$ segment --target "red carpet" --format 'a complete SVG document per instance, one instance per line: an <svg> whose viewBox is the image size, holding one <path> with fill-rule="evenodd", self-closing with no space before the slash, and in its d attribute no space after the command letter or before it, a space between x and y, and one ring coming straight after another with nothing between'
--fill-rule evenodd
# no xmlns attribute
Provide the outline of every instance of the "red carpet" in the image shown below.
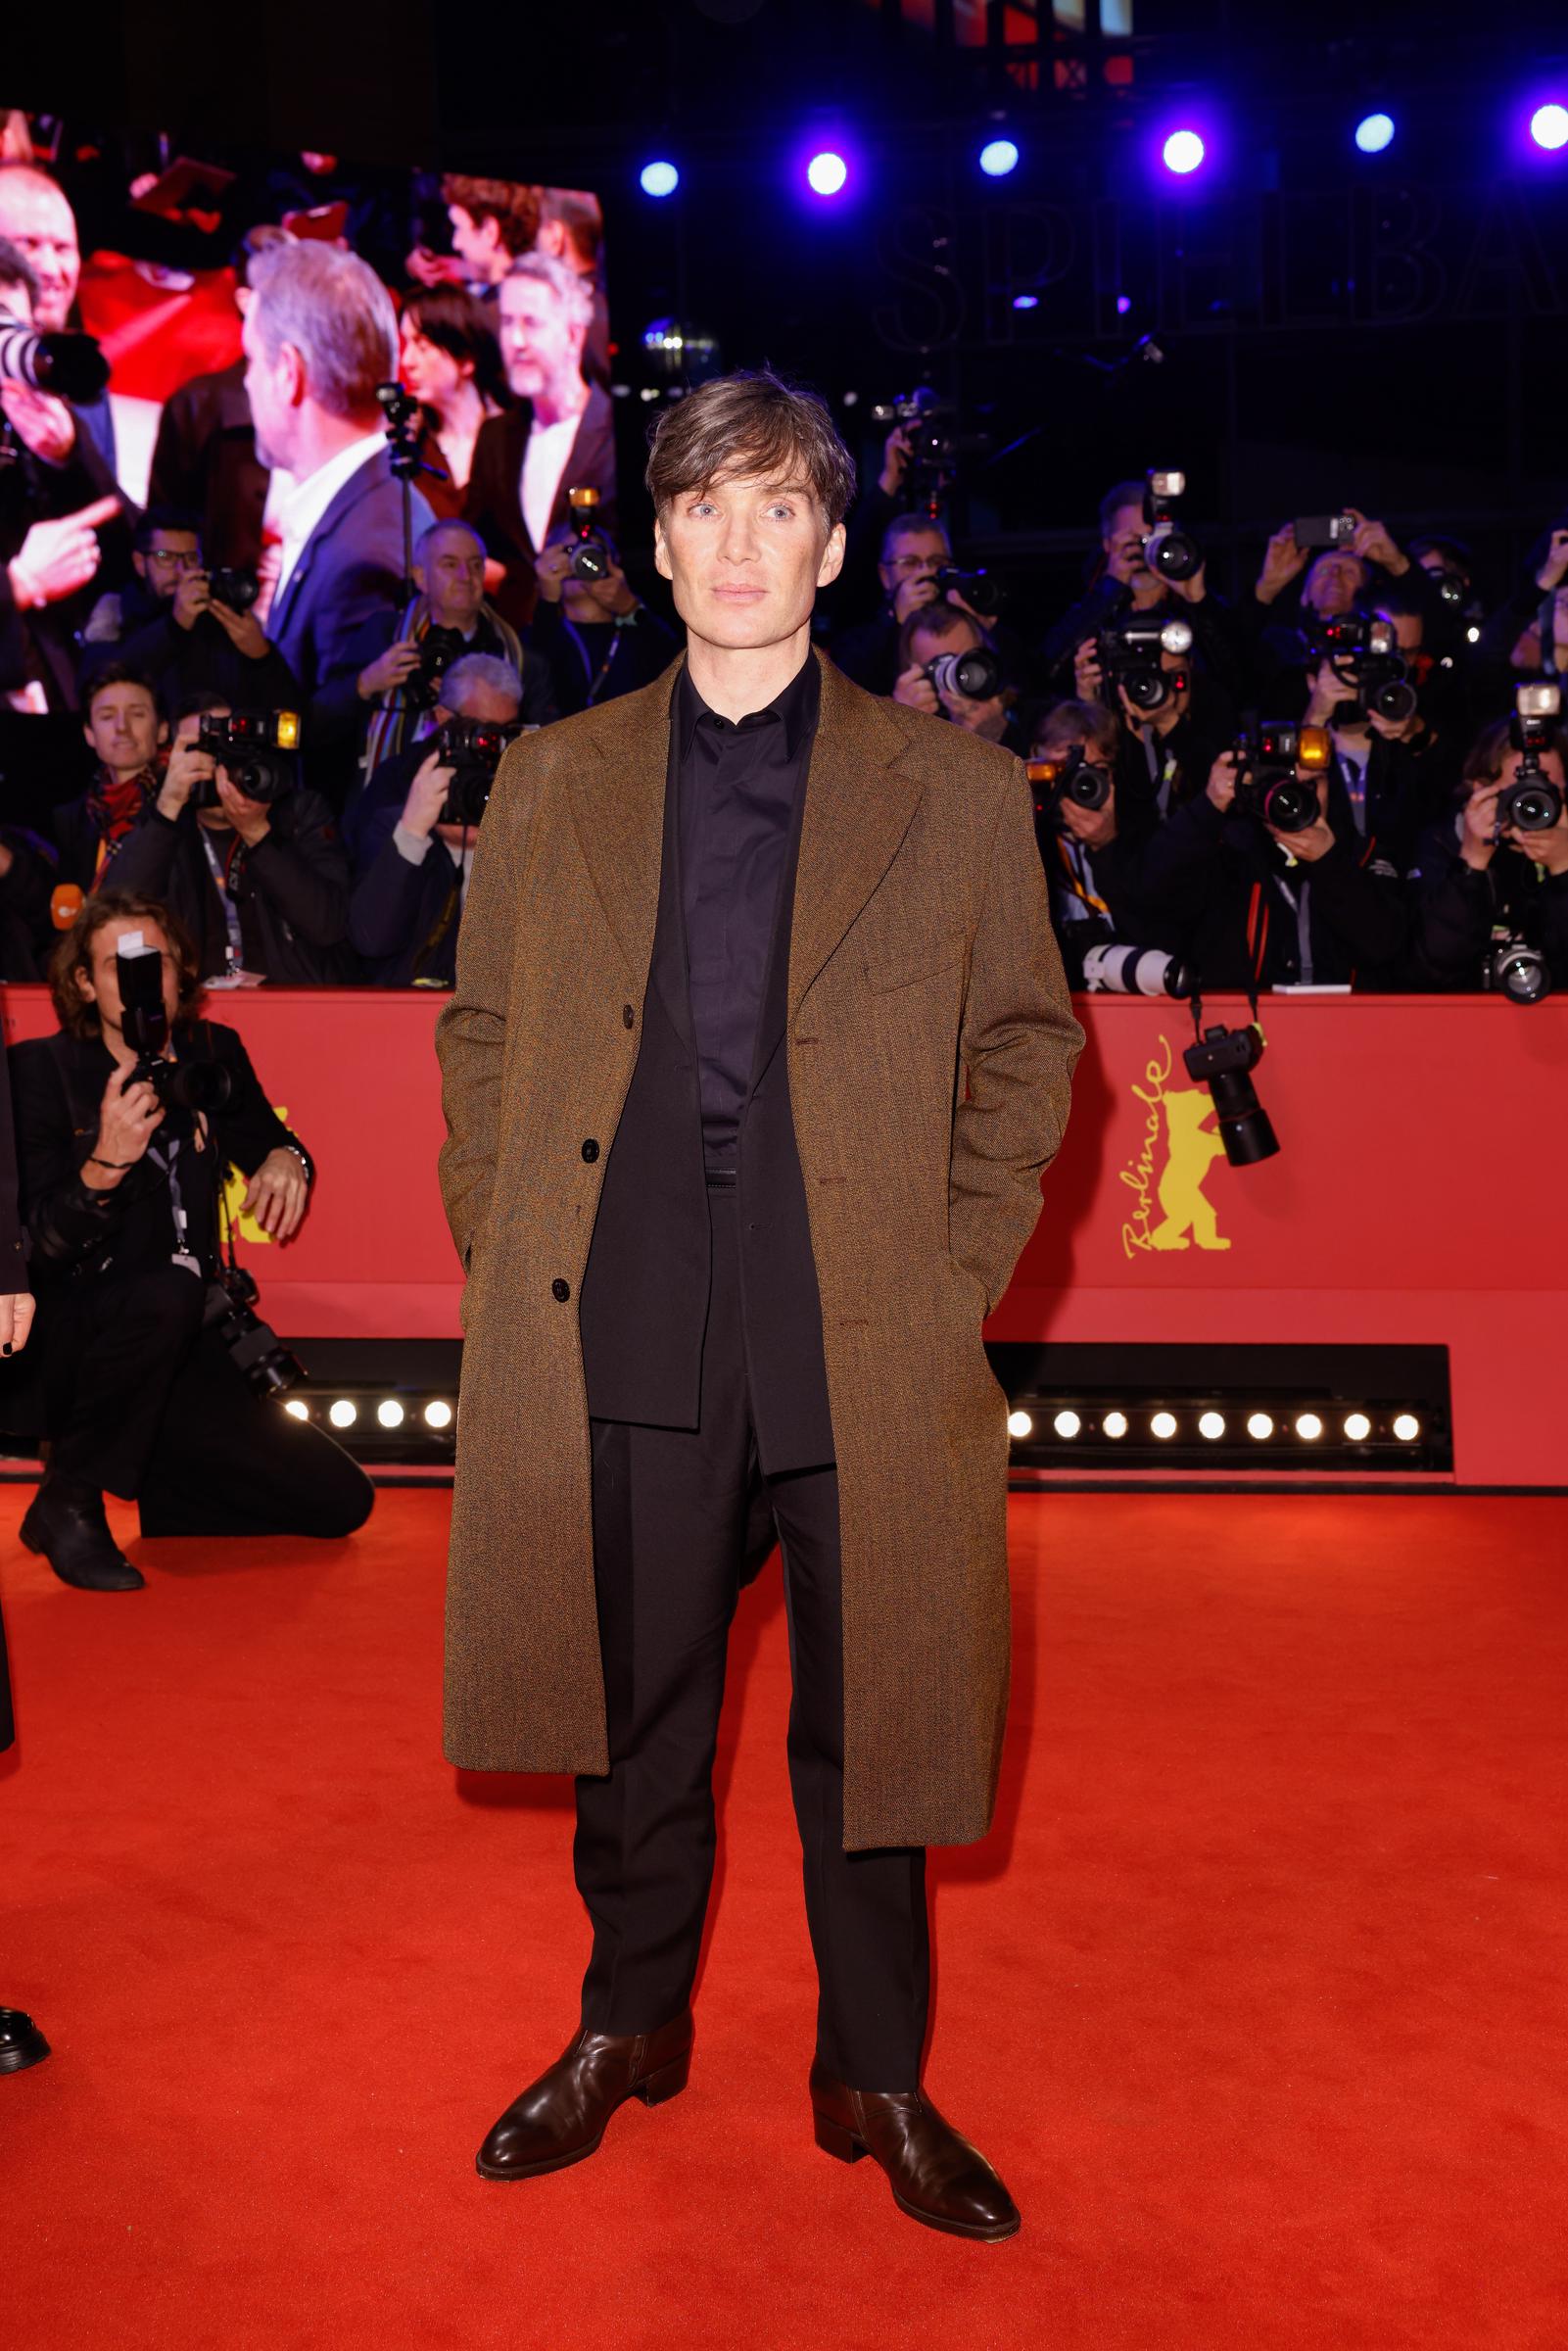
<svg viewBox="0 0 1568 2351"><path fill-rule="evenodd" d="M34 2011L57 2053L0 2087L0 2339L8 2351L631 2348L1052 2346L1054 2351L1560 2351L1568 2336L1563 2230L1565 1505L1543 1500L1056 1497L1014 1504L1019 1662L1004 1808L991 1843L939 1861L933 2094L1002 2166L1025 2213L1022 2236L993 2248L933 2236L897 2214L874 2166L840 2167L813 2148L804 2092L813 2000L782 1743L787 1675L776 1569L746 1599L733 1655L723 1863L690 2090L663 2109L624 2108L594 2160L540 2183L487 2187L471 2169L483 2130L571 2030L587 1934L570 1883L565 1783L457 1781L437 1755L437 1676L445 1495L385 1493L366 1534L342 1547L133 1545L151 1587L130 1597L74 1594L14 1543L24 1491L0 1489L0 1561L24 1746L1 1769L0 1997Z"/></svg>

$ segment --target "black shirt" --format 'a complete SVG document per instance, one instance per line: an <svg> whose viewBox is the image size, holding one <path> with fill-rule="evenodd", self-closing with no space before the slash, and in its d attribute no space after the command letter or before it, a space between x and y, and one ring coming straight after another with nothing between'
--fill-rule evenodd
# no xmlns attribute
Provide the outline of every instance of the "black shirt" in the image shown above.
<svg viewBox="0 0 1568 2351"><path fill-rule="evenodd" d="M673 735L681 877L691 1014L697 1059L705 1163L716 1170L736 1167L740 1114L749 1089L759 1018L792 821L803 791L819 710L820 670L810 651L795 678L767 708L734 723L707 709L684 667L676 689Z"/></svg>

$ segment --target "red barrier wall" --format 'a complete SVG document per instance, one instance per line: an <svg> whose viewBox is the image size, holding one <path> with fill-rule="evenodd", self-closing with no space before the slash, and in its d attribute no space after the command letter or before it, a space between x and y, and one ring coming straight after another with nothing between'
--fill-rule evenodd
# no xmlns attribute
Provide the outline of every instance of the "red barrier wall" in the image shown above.
<svg viewBox="0 0 1568 2351"><path fill-rule="evenodd" d="M1498 998L1271 998L1263 1006L1268 1049L1256 1080L1283 1146L1277 1159L1241 1171L1215 1156L1208 1092L1189 1085L1179 1056L1192 1032L1183 1006L1096 996L1077 1006L1090 1033L1065 1150L1048 1178L1042 1223L987 1333L996 1340L1441 1344L1449 1347L1457 1479L1467 1483L1568 1484L1568 1345L1564 1345L1568 1264L1555 1175L1568 1161L1568 999L1525 1009ZM443 998L419 992L263 990L212 996L210 1011L242 1031L263 1083L319 1162L317 1192L302 1236L283 1250L242 1227L242 1248L263 1287L263 1310L285 1336L455 1336L458 1284L434 1173L442 1127L431 1034ZM14 985L1 991L7 1041L53 1027L46 991ZM1245 1021L1240 1000L1214 999L1208 1018Z"/></svg>

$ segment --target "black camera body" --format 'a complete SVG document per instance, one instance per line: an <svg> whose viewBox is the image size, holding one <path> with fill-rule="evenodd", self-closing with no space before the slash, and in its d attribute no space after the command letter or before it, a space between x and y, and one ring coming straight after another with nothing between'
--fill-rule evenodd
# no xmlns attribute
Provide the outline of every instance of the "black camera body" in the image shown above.
<svg viewBox="0 0 1568 2351"><path fill-rule="evenodd" d="M1287 721L1257 720L1244 727L1232 745L1239 765L1234 807L1284 834L1307 831L1320 816L1320 804L1314 778L1328 770L1332 757L1332 739L1326 730Z"/></svg>
<svg viewBox="0 0 1568 2351"><path fill-rule="evenodd" d="M1561 689L1553 683L1520 684L1515 691L1515 709L1509 721L1509 744L1522 755L1514 778L1498 796L1497 819L1499 829L1508 826L1525 833L1549 830L1560 820L1564 804L1561 790L1542 771L1542 753L1554 744L1561 705Z"/></svg>
<svg viewBox="0 0 1568 2351"><path fill-rule="evenodd" d="M507 747L526 730L521 720L499 722L457 716L447 721L436 741L444 763L451 766L454 774L438 822L477 829L484 816L499 761Z"/></svg>
<svg viewBox="0 0 1568 2351"><path fill-rule="evenodd" d="M1218 1131L1230 1165L1250 1165L1276 1154L1280 1148L1272 1127L1259 1102L1250 1075L1263 1056L1263 1038L1256 1027L1234 1030L1218 1025L1206 1029L1200 1041L1185 1049L1182 1060L1192 1081L1209 1086L1216 1110Z"/></svg>
<svg viewBox="0 0 1568 2351"><path fill-rule="evenodd" d="M121 1093L137 1082L151 1083L164 1110L218 1111L227 1103L232 1090L229 1073L215 1062L195 1061L183 1064L166 1058L169 1022L163 991L163 957L140 933L126 932L118 944L116 962L121 1005L121 1032L136 1055L135 1064L121 1082Z"/></svg>
<svg viewBox="0 0 1568 2351"><path fill-rule="evenodd" d="M1336 678L1353 690L1355 702L1369 715L1376 715L1398 724L1413 715L1417 706L1416 689L1409 682L1406 664L1398 648L1397 632L1388 620L1353 611L1318 621L1311 640L1319 657L1328 661Z"/></svg>
<svg viewBox="0 0 1568 2351"><path fill-rule="evenodd" d="M1053 758L1026 761L1026 774L1033 792L1036 819L1053 817L1065 800L1090 810L1098 810L1110 803L1115 780L1110 771L1087 761L1082 744L1073 744Z"/></svg>
<svg viewBox="0 0 1568 2351"><path fill-rule="evenodd" d="M959 429L959 408L928 386L918 386L912 391L872 407L873 421L902 427L910 449L908 484L911 504L934 514L941 492L954 477L963 456L982 453L990 448L989 434Z"/></svg>
<svg viewBox="0 0 1568 2351"><path fill-rule="evenodd" d="M470 649L460 630L433 622L419 641L417 664L404 681L403 694L408 706L418 709L432 709L439 700L446 672Z"/></svg>
<svg viewBox="0 0 1568 2351"><path fill-rule="evenodd" d="M1163 652L1184 655L1192 648L1192 630L1185 621L1134 614L1099 632L1096 651L1107 687L1119 686L1134 708L1145 713L1160 709L1171 695L1189 688L1192 673L1184 667L1167 671L1160 660Z"/></svg>
<svg viewBox="0 0 1568 2351"><path fill-rule="evenodd" d="M209 595L212 600L221 603L237 614L248 612L257 602L260 593L259 578L253 570L238 566L214 566L208 576Z"/></svg>
<svg viewBox="0 0 1568 2351"><path fill-rule="evenodd" d="M1185 475L1175 471L1152 471L1146 476L1143 516L1150 529L1144 543L1144 560L1149 569L1164 580L1180 582L1194 577L1204 563L1203 553L1196 541L1178 524L1173 504L1186 493Z"/></svg>
<svg viewBox="0 0 1568 2351"><path fill-rule="evenodd" d="M983 567L969 569L948 563L931 575L937 599L945 599L950 591L956 593L973 610L988 619L999 613L1006 600L1006 589L1002 580Z"/></svg>
<svg viewBox="0 0 1568 2351"><path fill-rule="evenodd" d="M297 712L284 711L268 713L235 712L224 714L205 712L200 717L197 746L224 768L233 787L245 796L263 803L275 801L297 787L301 724ZM190 795L192 807L219 806L215 778L199 780Z"/></svg>
<svg viewBox="0 0 1568 2351"><path fill-rule="evenodd" d="M596 488L587 486L567 490L573 537L570 546L570 569L575 579L592 584L606 579L613 559L611 549L595 527L599 494Z"/></svg>

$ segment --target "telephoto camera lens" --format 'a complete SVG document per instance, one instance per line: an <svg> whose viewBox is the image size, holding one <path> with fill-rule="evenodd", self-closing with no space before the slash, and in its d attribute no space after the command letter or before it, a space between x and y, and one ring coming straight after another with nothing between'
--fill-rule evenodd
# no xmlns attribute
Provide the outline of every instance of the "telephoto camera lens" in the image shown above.
<svg viewBox="0 0 1568 2351"><path fill-rule="evenodd" d="M0 306L0 380L81 403L95 399L108 384L110 368L98 344L92 337L78 333L38 333Z"/></svg>
<svg viewBox="0 0 1568 2351"><path fill-rule="evenodd" d="M1552 982L1549 967L1541 952L1523 940L1515 938L1504 942L1494 951L1486 974L1492 986L1519 1004L1539 1003L1551 992Z"/></svg>
<svg viewBox="0 0 1568 2351"><path fill-rule="evenodd" d="M1563 812L1563 797L1557 788L1544 776L1521 774L1499 794L1496 816L1499 828L1510 826L1520 831L1536 832L1548 830L1557 824Z"/></svg>
<svg viewBox="0 0 1568 2351"><path fill-rule="evenodd" d="M993 698L1002 690L1002 669L994 654L982 646L961 653L946 653L939 655L927 665L926 673L939 696L955 696L977 701Z"/></svg>
<svg viewBox="0 0 1568 2351"><path fill-rule="evenodd" d="M1087 949L1082 959L1083 986L1087 992L1116 992L1185 999L1191 995L1191 978L1179 959L1163 951L1110 942Z"/></svg>
<svg viewBox="0 0 1568 2351"><path fill-rule="evenodd" d="M1182 1060L1190 1078L1210 1088L1217 1116L1217 1128L1229 1165L1251 1166L1278 1153L1280 1146L1266 1113L1262 1110L1251 1075L1264 1049L1257 1028L1232 1030L1216 1026L1206 1030L1201 1041L1185 1049Z"/></svg>

